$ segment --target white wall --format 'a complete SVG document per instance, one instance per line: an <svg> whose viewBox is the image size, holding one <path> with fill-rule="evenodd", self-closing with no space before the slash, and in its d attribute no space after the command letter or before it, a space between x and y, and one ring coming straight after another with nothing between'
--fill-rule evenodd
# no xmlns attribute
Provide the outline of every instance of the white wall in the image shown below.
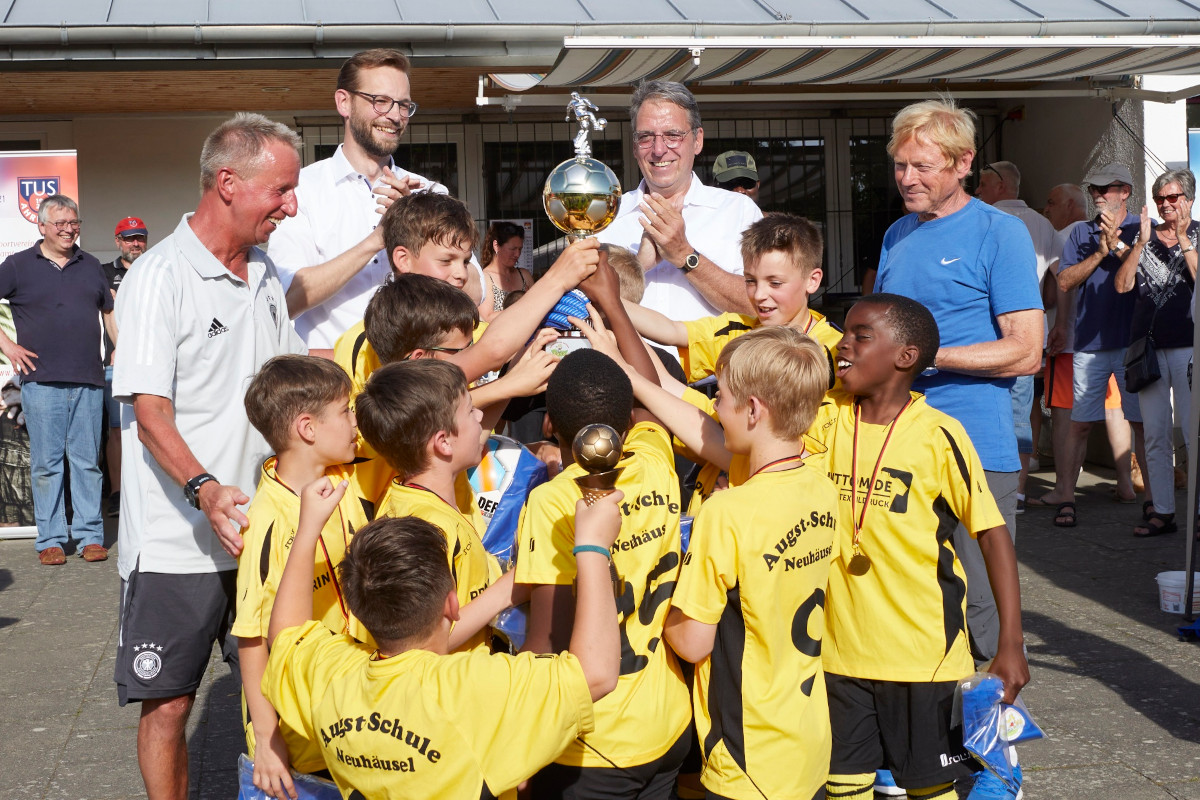
<svg viewBox="0 0 1200 800"><path fill-rule="evenodd" d="M1186 107L1186 99L1172 104L1149 102L1144 103L1144 139L1147 149L1170 169L1186 169L1188 165L1188 153ZM1170 92L1200 84L1200 76L1144 76L1143 89ZM1146 170L1146 194L1144 201L1151 214L1157 217L1150 190L1153 180L1164 171L1157 161L1147 157Z"/></svg>

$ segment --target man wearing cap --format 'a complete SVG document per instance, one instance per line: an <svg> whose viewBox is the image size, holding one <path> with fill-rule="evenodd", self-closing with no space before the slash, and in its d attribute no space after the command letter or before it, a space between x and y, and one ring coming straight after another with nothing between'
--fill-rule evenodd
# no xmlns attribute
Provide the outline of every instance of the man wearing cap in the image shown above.
<svg viewBox="0 0 1200 800"><path fill-rule="evenodd" d="M718 156L714 164L713 171L714 185L718 188L746 195L757 204L760 184L755 161L752 155L743 151L726 151Z"/></svg>
<svg viewBox="0 0 1200 800"><path fill-rule="evenodd" d="M64 467L69 462L73 519L70 535L78 541L79 553L86 562L107 560L100 506L102 479L99 458L104 379L100 350L101 314L106 325L112 325L113 299L99 261L76 245L81 225L76 201L61 194L44 198L38 207L38 227L43 238L26 250L11 255L0 264L0 295L11 304L19 344L0 331L0 348L21 378L21 394L30 444L30 464L37 535L35 546L41 565L63 565L68 536L65 512Z"/></svg>
<svg viewBox="0 0 1200 800"><path fill-rule="evenodd" d="M615 221L596 237L603 243L620 245L636 253L645 272L646 288L641 304L679 322L726 312L752 313L745 289L740 244L741 233L763 214L749 197L704 185L693 171L695 157L702 151L704 133L695 96L681 83L651 80L639 85L632 96L630 114L633 125L634 152L643 179L637 188L623 194Z"/></svg>
<svg viewBox="0 0 1200 800"><path fill-rule="evenodd" d="M1075 527L1077 519L1074 497L1077 479L1084 457L1084 445L1093 423L1105 420L1104 400L1110 376L1115 375L1121 398L1122 410L1132 429L1134 448L1140 463L1145 464L1142 418L1137 396L1126 391L1124 383L1124 354L1128 344L1136 293L1117 292L1114 279L1121 264L1120 254L1133 244L1139 233L1140 217L1126 209L1134 184L1128 167L1116 162L1091 171L1083 181L1097 209L1096 218L1073 227L1063 251L1057 281L1061 292L1077 289L1073 367L1074 398L1066 450L1070 460L1062 477L1065 497L1058 507L1054 524L1061 527Z"/></svg>
<svg viewBox="0 0 1200 800"><path fill-rule="evenodd" d="M337 109L344 121L344 139L332 156L304 167L297 190L298 214L282 222L270 242L270 255L278 267L296 329L312 354L331 358L338 337L362 318L368 301L391 274L381 229L377 227L382 213L394 199L417 190L448 194L446 186L400 168L392 158L408 123L418 106L411 100L408 57L393 49L374 49L355 54L341 66L334 96ZM478 302L478 288L472 297Z"/></svg>
<svg viewBox="0 0 1200 800"><path fill-rule="evenodd" d="M114 400L112 393L112 381L115 352L115 343L106 330L103 337L103 361L105 365L105 408L108 425L106 436L105 453L111 493L109 497L108 515L114 517L119 515L120 489L121 447L120 435L114 432L120 429L120 404ZM116 224L114 235L119 254L115 260L102 266L114 297L131 264L146 250L148 242L148 229L143 221L136 217L126 217Z"/></svg>

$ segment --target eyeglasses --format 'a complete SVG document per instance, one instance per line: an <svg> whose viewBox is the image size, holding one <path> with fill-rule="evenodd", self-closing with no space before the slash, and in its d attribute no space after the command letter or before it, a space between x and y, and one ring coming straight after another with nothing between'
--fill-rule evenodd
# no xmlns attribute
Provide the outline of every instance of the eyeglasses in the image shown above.
<svg viewBox="0 0 1200 800"><path fill-rule="evenodd" d="M687 136L692 133L694 129L686 131L667 131L659 134L648 131L638 131L634 133L634 142L639 149L647 149L651 147L657 138L661 137L665 146L671 149L676 149L680 147Z"/></svg>
<svg viewBox="0 0 1200 800"><path fill-rule="evenodd" d="M1114 190L1118 190L1126 186L1126 184L1120 182L1116 182L1103 186L1089 185L1089 192L1095 195L1104 195Z"/></svg>
<svg viewBox="0 0 1200 800"><path fill-rule="evenodd" d="M1003 180L1003 175L993 166L989 164L982 168L981 172L986 171L991 171Z"/></svg>
<svg viewBox="0 0 1200 800"><path fill-rule="evenodd" d="M468 343L467 345L457 348L437 346L423 348L428 351L439 352L443 352L453 354L457 354L462 352L470 347L472 343Z"/></svg>
<svg viewBox="0 0 1200 800"><path fill-rule="evenodd" d="M53 221L49 221L45 224L53 226L57 231L70 230L79 230L82 224L82 220L76 219L77 220Z"/></svg>
<svg viewBox="0 0 1200 800"><path fill-rule="evenodd" d="M119 237L126 242L134 242L147 243L147 236L143 234L133 234L131 235L123 235Z"/></svg>
<svg viewBox="0 0 1200 800"><path fill-rule="evenodd" d="M1153 199L1156 204L1170 203L1174 203L1181 197L1186 196L1182 193L1172 193L1174 194L1160 195L1154 195Z"/></svg>
<svg viewBox="0 0 1200 800"><path fill-rule="evenodd" d="M402 115L406 118L410 118L417 112L418 104L410 100L397 100L385 95L376 95L354 90L349 90L354 94L367 99L375 112L379 115L387 115L393 107L398 106Z"/></svg>

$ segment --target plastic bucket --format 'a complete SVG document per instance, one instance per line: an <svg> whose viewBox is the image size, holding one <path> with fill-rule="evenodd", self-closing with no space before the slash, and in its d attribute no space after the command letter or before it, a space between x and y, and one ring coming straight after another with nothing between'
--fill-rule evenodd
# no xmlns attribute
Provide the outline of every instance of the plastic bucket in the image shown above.
<svg viewBox="0 0 1200 800"><path fill-rule="evenodd" d="M1182 571L1170 571L1159 573L1156 578L1158 586L1161 611L1178 614L1184 613L1184 606L1186 573ZM1192 607L1192 613L1200 613L1200 573L1194 573L1194 585Z"/></svg>

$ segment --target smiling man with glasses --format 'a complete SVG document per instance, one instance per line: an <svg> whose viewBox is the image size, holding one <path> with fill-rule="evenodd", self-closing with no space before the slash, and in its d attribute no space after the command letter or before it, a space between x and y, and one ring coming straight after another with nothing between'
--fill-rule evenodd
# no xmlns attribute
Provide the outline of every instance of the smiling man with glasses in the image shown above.
<svg viewBox="0 0 1200 800"><path fill-rule="evenodd" d="M393 158L408 124L419 107L410 97L409 60L400 51L378 48L358 53L342 64L334 97L337 109L344 121L344 138L334 155L303 168L297 193L300 212L283 223L272 239L271 252L287 291L287 303L298 332L314 355L330 357L337 338L362 318L368 300L388 276L390 269L379 224L382 212L397 198L418 191L449 192L443 185L399 167Z"/></svg>
<svg viewBox="0 0 1200 800"><path fill-rule="evenodd" d="M639 187L623 194L616 220L597 237L603 242L620 245L636 252L645 272L646 290L641 304L677 321L685 321L725 312L751 313L742 277L743 267L739 245L742 232L763 215L754 202L744 195L705 185L694 173L694 161L703 148L704 134L695 97L683 84L664 81L647 81L636 89L631 104L633 153L643 177Z"/></svg>

